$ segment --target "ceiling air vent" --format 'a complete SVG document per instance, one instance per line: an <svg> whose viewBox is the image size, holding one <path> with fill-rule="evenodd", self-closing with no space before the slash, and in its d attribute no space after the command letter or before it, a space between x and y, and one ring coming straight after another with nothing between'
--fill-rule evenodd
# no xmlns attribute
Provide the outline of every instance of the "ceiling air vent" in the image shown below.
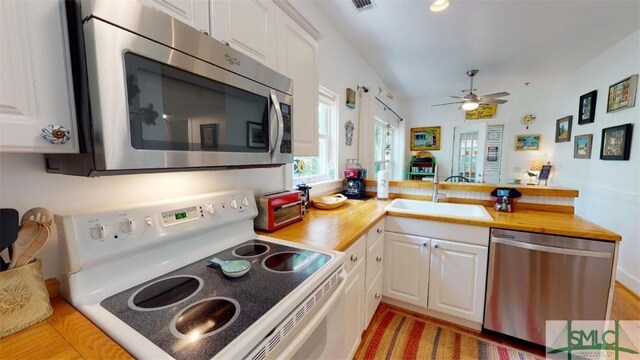
<svg viewBox="0 0 640 360"><path fill-rule="evenodd" d="M375 6L374 5L371 0L352 0L352 2L357 10L360 11L366 10L371 8Z"/></svg>

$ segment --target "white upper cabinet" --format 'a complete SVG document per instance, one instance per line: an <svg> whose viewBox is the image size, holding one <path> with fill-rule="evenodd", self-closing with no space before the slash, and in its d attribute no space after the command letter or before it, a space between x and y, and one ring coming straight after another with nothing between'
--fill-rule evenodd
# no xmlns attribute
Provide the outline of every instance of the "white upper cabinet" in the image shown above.
<svg viewBox="0 0 640 360"><path fill-rule="evenodd" d="M318 156L318 112L319 90L318 41L295 21L281 8L277 7L276 12L277 36L277 70L293 80L293 93L294 97L293 108L293 128L294 138L293 151L295 156Z"/></svg>
<svg viewBox="0 0 640 360"><path fill-rule="evenodd" d="M210 33L209 10L209 0L138 0L143 3L143 4L161 11L193 27L202 32L206 33Z"/></svg>
<svg viewBox="0 0 640 360"><path fill-rule="evenodd" d="M270 0L212 0L212 36L217 39L226 42L232 47L272 68L276 68L276 5Z"/></svg>
<svg viewBox="0 0 640 360"><path fill-rule="evenodd" d="M486 281L487 259L488 251L486 247L434 239L431 239L431 262L430 271L428 309L440 312L479 323L483 322L484 302Z"/></svg>
<svg viewBox="0 0 640 360"><path fill-rule="evenodd" d="M62 1L37 1L1 0L0 5L0 151L55 153L65 153L76 152L78 143L75 125L75 114L68 53L66 26ZM49 139L42 138L43 129L50 129L51 124Z"/></svg>

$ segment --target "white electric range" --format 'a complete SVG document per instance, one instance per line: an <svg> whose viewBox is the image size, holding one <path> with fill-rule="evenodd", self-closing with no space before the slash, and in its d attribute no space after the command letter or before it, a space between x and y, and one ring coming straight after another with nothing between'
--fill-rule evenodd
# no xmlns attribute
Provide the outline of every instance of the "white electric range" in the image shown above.
<svg viewBox="0 0 640 360"><path fill-rule="evenodd" d="M343 269L343 254L336 251L255 235L252 219L258 214L252 191L232 191L173 199L110 210L55 217L66 256L63 295L79 310L136 358L212 359L344 358L344 290L346 273ZM219 268L211 267L208 262L213 256L223 260L244 259L250 261L252 267L247 274L238 278L225 277Z"/></svg>

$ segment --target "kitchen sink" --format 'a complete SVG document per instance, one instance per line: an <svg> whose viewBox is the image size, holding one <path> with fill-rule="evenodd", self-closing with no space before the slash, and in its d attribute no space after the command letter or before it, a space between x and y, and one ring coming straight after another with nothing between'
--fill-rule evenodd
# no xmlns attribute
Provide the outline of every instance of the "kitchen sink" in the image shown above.
<svg viewBox="0 0 640 360"><path fill-rule="evenodd" d="M480 220L493 221L493 219L484 206L479 205L444 203L436 203L428 201L404 199L394 199L386 208L387 211L392 211L402 213L424 215L442 216Z"/></svg>

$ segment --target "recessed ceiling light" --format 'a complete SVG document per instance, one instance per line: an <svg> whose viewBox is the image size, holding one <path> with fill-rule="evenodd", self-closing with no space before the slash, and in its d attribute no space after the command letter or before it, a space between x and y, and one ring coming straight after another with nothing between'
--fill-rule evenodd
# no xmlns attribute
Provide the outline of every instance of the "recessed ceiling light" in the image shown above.
<svg viewBox="0 0 640 360"><path fill-rule="evenodd" d="M449 7L450 3L449 0L435 0L431 6L430 5L430 10L433 12L438 12L444 10Z"/></svg>

